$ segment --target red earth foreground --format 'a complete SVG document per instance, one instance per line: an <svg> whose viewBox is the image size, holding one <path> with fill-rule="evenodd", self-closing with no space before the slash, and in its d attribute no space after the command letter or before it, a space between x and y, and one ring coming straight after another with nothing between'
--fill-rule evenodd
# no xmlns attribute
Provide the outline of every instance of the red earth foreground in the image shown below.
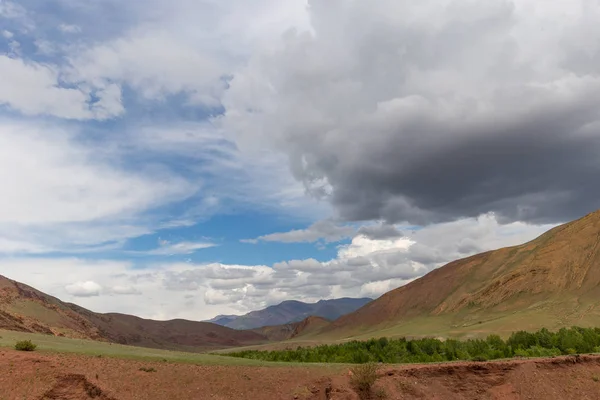
<svg viewBox="0 0 600 400"><path fill-rule="evenodd" d="M27 353L5 350L0 352L0 399L48 400L52 399L73 400L95 399L102 400L139 400L242 399L337 399L350 400L359 399L349 384L349 370L344 367L287 367L209 366L128 360L67 354ZM387 399L499 399L600 399L600 356L571 356L546 359L501 361L497 362L471 362L419 365L381 366L374 392Z"/></svg>

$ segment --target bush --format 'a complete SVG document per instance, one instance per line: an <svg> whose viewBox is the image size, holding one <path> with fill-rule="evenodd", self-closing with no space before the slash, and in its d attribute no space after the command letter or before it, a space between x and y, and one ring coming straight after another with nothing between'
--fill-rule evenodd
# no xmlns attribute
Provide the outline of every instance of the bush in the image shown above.
<svg viewBox="0 0 600 400"><path fill-rule="evenodd" d="M146 372L156 372L156 369L152 367L148 368L146 367L142 367L138 369L141 371Z"/></svg>
<svg viewBox="0 0 600 400"><path fill-rule="evenodd" d="M373 397L378 400L384 400L388 398L388 395L384 388L377 388L374 393L374 395Z"/></svg>
<svg viewBox="0 0 600 400"><path fill-rule="evenodd" d="M371 398L372 388L377 379L377 375L378 365L371 362L369 363L359 365L351 369L352 374L350 379L350 383L361 399L367 399Z"/></svg>
<svg viewBox="0 0 600 400"><path fill-rule="evenodd" d="M29 340L24 340L22 341L18 341L15 345L15 349L19 351L33 351L36 349L37 345L31 342L33 341Z"/></svg>
<svg viewBox="0 0 600 400"><path fill-rule="evenodd" d="M433 338L424 338L409 340L405 338L393 339L384 338L361 341L354 340L340 344L322 345L308 348L300 347L277 351L268 351L246 350L227 354L227 356L240 357L258 360L284 362L339 363L351 363L360 364L372 362L393 363L420 363L461 360L486 361L517 356L524 357L553 357L558 355L581 354L592 352L600 352L600 328L586 328L572 327L553 332L543 328L537 332L529 332L521 331L513 333L506 341L497 335L490 335L484 340L478 339L458 340L454 339L440 340Z"/></svg>

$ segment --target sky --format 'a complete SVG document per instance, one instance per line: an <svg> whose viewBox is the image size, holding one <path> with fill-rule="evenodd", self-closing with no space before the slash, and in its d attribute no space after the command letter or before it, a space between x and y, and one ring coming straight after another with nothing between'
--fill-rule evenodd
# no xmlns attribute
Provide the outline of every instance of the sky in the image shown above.
<svg viewBox="0 0 600 400"><path fill-rule="evenodd" d="M150 0L144 1L0 0L0 274L97 312L124 312L147 318L204 320L219 314L240 314L287 300L316 301L324 298L379 296L455 259L530 240L552 227L600 209L600 39L600 3L596 0L419 0Z"/></svg>

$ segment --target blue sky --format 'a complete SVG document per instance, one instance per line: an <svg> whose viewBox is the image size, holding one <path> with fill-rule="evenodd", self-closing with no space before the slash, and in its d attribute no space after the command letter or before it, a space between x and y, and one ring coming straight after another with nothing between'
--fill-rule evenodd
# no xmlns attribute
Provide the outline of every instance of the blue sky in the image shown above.
<svg viewBox="0 0 600 400"><path fill-rule="evenodd" d="M288 299L311 301L342 296L378 296L452 260L485 250L520 243L561 222L593 210L593 195L569 177L596 174L594 115L581 111L563 131L547 133L546 147L526 148L536 126L557 126L546 119L594 104L597 71L581 73L587 61L579 49L583 29L596 29L597 10L582 0L576 8L561 0L554 9L545 9L539 0L523 6L500 0L481 6L465 0L448 0L443 8L428 0L418 4L378 0L372 2L241 0L152 0L145 2L51 0L46 2L0 0L0 184L5 193L0 200L0 273L62 298L102 312L119 311L151 318L206 319L220 313L242 313ZM570 153L588 148L586 171L575 171ZM543 159L550 157L559 162L547 167L563 170L550 181L543 174ZM560 61L577 51L582 63L573 66ZM534 29L561 20L562 32ZM507 100L519 96L520 108ZM516 148L529 152L518 160Z"/></svg>

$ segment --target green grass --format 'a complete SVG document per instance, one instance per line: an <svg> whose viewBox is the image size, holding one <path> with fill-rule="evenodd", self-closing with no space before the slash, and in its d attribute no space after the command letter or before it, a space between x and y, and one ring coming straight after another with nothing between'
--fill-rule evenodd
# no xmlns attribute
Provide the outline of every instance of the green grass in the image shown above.
<svg viewBox="0 0 600 400"><path fill-rule="evenodd" d="M579 299L579 304L575 305L570 301L558 298L538 302L531 306L518 311L465 310L460 313L447 315L418 317L406 319L400 322L372 326L354 327L346 332L334 331L314 337L315 342L326 343L338 343L351 340L367 340L375 337L404 338L438 337L459 339L478 338L484 338L490 334L497 334L504 338L508 337L512 332L519 330L535 331L544 327L554 330L575 325L585 327L600 326L600 305L596 299L590 300Z"/></svg>
<svg viewBox="0 0 600 400"><path fill-rule="evenodd" d="M14 349L15 343L22 340L30 340L37 345L36 352L57 353L70 353L91 356L96 356L125 359L193 364L200 365L223 365L256 366L290 366L307 367L306 363L291 363L269 362L258 360L252 360L201 353L190 353L122 345L96 341L61 337L46 335L0 330L0 348L7 348ZM313 364L322 368L323 364Z"/></svg>
<svg viewBox="0 0 600 400"><path fill-rule="evenodd" d="M129 346L88 340L75 339L39 334L35 334L0 330L0 347L13 348L16 342L22 340L30 340L37 345L36 352L72 353L86 355L143 360L162 361L208 365L265 365L273 363L257 362L245 362L253 360L245 360L241 362L231 362L229 357L224 357L199 353L189 353Z"/></svg>

